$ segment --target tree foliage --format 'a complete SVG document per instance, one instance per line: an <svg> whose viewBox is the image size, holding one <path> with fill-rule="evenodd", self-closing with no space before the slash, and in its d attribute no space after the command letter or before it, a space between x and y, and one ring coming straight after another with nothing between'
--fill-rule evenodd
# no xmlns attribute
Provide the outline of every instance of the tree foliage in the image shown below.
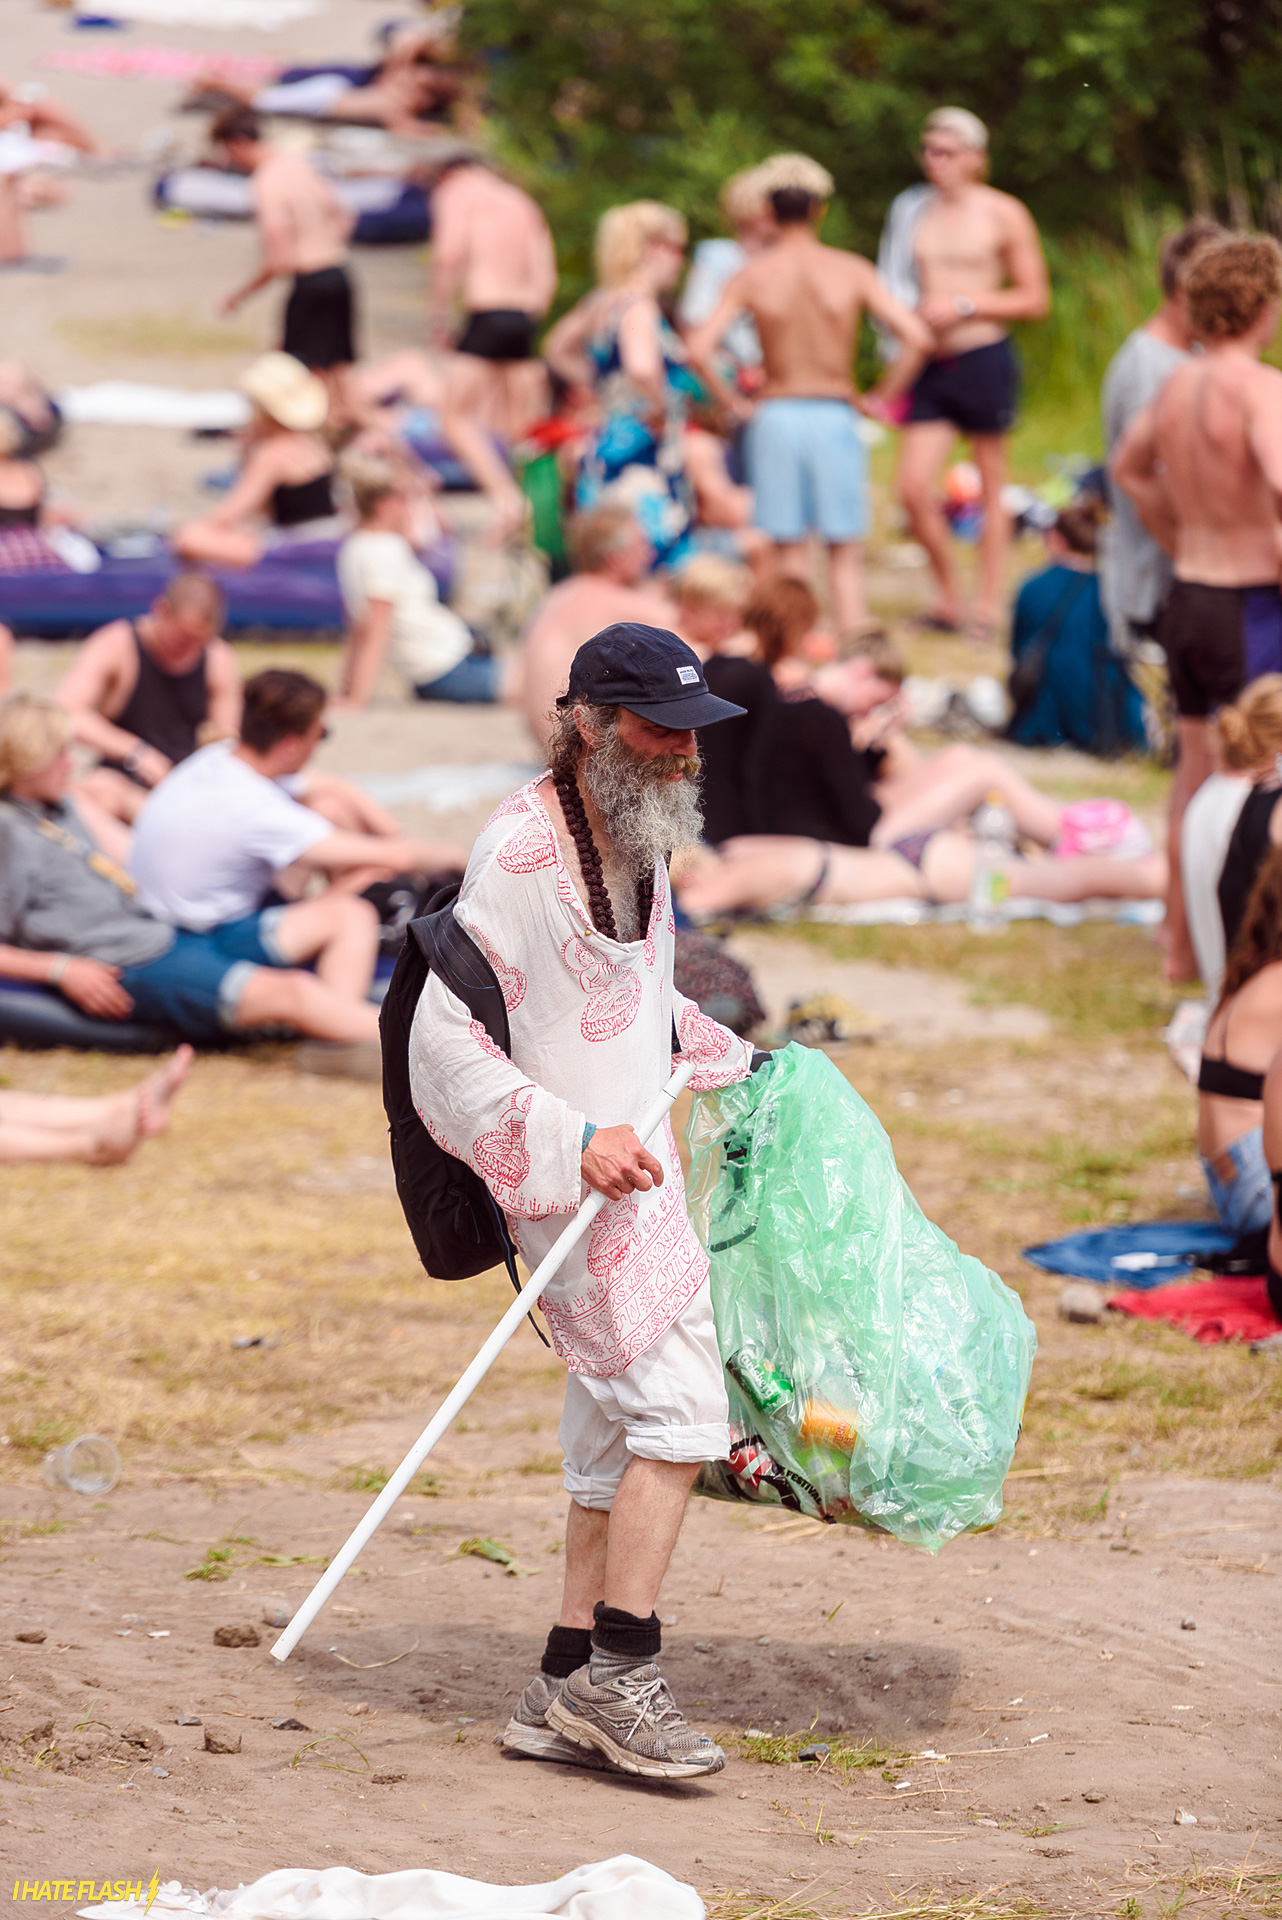
<svg viewBox="0 0 1282 1920"><path fill-rule="evenodd" d="M839 188L825 237L870 249L890 197L917 176L913 151L924 113L940 104L963 104L982 116L992 132L992 179L1025 199L1050 232L1120 235L1127 198L1179 204L1215 202L1220 213L1277 225L1274 151L1282 142L1282 92L1275 82L1282 45L1282 0L889 0L467 0L466 37L486 60L497 135L506 157L539 195L553 223L571 291L589 277L591 228L603 208L620 200L648 194L683 208L697 233L717 230L716 189L728 174L778 149L806 150L831 170Z"/></svg>

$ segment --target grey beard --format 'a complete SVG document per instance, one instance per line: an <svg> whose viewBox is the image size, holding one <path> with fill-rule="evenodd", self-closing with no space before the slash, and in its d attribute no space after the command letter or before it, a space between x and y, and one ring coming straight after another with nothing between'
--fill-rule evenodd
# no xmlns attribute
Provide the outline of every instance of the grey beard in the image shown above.
<svg viewBox="0 0 1282 1920"><path fill-rule="evenodd" d="M679 847L697 842L703 829L697 776L674 781L656 776L654 764L635 754L619 737L612 724L582 758L578 771L579 780L600 814L611 845L613 865L621 866L634 881L650 873L657 859L664 859Z"/></svg>

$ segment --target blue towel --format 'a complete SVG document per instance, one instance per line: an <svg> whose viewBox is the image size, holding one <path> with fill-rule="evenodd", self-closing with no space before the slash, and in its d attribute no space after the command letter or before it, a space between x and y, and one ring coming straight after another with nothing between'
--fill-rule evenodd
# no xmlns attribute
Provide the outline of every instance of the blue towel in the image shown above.
<svg viewBox="0 0 1282 1920"><path fill-rule="evenodd" d="M1227 1252L1237 1243L1237 1234L1215 1222L1168 1220L1086 1230L1022 1250L1024 1259L1046 1271L1107 1284L1145 1290L1178 1280L1199 1266L1205 1256Z"/></svg>

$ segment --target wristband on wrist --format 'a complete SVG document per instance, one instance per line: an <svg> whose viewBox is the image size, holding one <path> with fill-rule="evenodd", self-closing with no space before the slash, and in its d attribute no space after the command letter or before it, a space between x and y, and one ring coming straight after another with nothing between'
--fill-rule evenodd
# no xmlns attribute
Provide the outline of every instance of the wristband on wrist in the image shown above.
<svg viewBox="0 0 1282 1920"><path fill-rule="evenodd" d="M970 296L963 294L953 295L952 304L954 311L960 319L966 319L974 316L976 312L976 303Z"/></svg>
<svg viewBox="0 0 1282 1920"><path fill-rule="evenodd" d="M586 1122L583 1130L581 1148L581 1153L586 1152L592 1137L597 1129L594 1123Z"/></svg>
<svg viewBox="0 0 1282 1920"><path fill-rule="evenodd" d="M52 986L57 987L61 985L71 963L72 956L62 952L56 957L47 977L47 983Z"/></svg>

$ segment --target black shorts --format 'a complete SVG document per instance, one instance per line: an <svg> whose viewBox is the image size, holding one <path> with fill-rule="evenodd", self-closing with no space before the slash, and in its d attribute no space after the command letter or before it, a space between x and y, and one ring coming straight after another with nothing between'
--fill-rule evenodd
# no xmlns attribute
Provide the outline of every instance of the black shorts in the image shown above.
<svg viewBox="0 0 1282 1920"><path fill-rule="evenodd" d="M1282 600L1277 583L1240 587L1213 586L1176 579L1157 619L1157 638L1165 652L1177 712L1181 717L1205 718L1216 709L1235 700L1245 686L1264 673L1282 671Z"/></svg>
<svg viewBox="0 0 1282 1920"><path fill-rule="evenodd" d="M534 358L534 338L538 322L537 317L519 310L494 309L471 313L456 347L457 352L495 362L521 362Z"/></svg>
<svg viewBox="0 0 1282 1920"><path fill-rule="evenodd" d="M909 393L908 425L943 420L950 422L964 435L992 436L1008 433L1014 425L1019 395L1019 365L1010 339L1005 339L955 355L932 358Z"/></svg>
<svg viewBox="0 0 1282 1920"><path fill-rule="evenodd" d="M315 372L354 362L354 299L351 281L344 267L335 266L296 276L285 310L282 349Z"/></svg>

